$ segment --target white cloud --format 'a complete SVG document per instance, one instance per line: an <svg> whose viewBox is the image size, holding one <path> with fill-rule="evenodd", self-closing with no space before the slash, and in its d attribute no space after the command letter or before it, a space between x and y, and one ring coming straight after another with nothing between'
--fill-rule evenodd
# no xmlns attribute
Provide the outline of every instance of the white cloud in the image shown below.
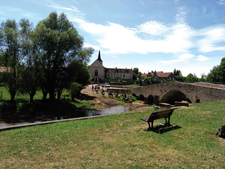
<svg viewBox="0 0 225 169"><path fill-rule="evenodd" d="M184 6L180 6L182 7L178 7L178 13L176 15L176 19L178 23L185 23L187 12L186 7Z"/></svg>
<svg viewBox="0 0 225 169"><path fill-rule="evenodd" d="M139 26L138 27L138 31L141 32L152 35L157 36L161 36L166 33L167 33L169 28L164 25L161 23L155 21L152 21L144 23Z"/></svg>
<svg viewBox="0 0 225 169"><path fill-rule="evenodd" d="M162 61L162 63L170 63L183 62L193 57L193 55L189 54L191 49L195 48L201 52L225 51L225 47L224 43L225 39L225 25L217 25L198 30L194 29L187 24L186 20L186 16L188 12L185 6L179 7L177 11L176 18L177 23L171 25L167 25L163 23L154 20L143 23L134 27L126 27L122 25L115 23L109 22L105 25L88 22L83 18L84 14L75 7L63 7L59 5L53 3L49 6L59 10L63 10L68 12L67 16L71 21L75 22L80 29L92 36L96 43L103 49L104 53L109 54L116 56L119 54L136 53L141 54L158 53L156 52L165 53L188 53L180 56L170 61ZM201 61L208 59L198 55L198 60ZM99 49L99 47L88 44L88 46L93 46L94 49ZM203 9L203 14L207 9L205 6ZM221 0L217 2L223 3L225 0Z"/></svg>
<svg viewBox="0 0 225 169"><path fill-rule="evenodd" d="M225 5L225 0L221 0L217 1L217 3L221 5Z"/></svg>
<svg viewBox="0 0 225 169"><path fill-rule="evenodd" d="M79 27L83 30L95 36L97 40L101 47L106 49L110 53L128 53L133 52L143 54L154 52L161 52L165 53L176 52L184 52L193 47L193 45L190 40L190 38L192 35L192 29L188 26L184 24L179 24L169 27L167 27L162 24L155 21L151 22L147 22L141 25L136 28L130 28L114 23L109 23L105 25L98 24L86 22L85 20L81 19L74 19L73 21L78 23ZM144 32L149 37L144 39L139 36L139 32ZM152 35L157 38L152 38L151 34ZM162 36L162 32L164 32L164 36Z"/></svg>
<svg viewBox="0 0 225 169"><path fill-rule="evenodd" d="M199 37L202 38L197 41L197 45L199 49L199 51L203 52L207 52L218 51L225 50L225 44L224 46L225 38L225 25L216 25L218 26L214 26L206 28L195 32L198 32L198 36L201 36ZM221 44L222 42L223 44L223 45Z"/></svg>
<svg viewBox="0 0 225 169"><path fill-rule="evenodd" d="M96 50L99 50L100 47L98 46L86 43L84 43L83 47L88 48L86 47L91 47Z"/></svg>
<svg viewBox="0 0 225 169"><path fill-rule="evenodd" d="M198 55L198 57L197 55L198 61L205 61L210 59L202 55Z"/></svg>
<svg viewBox="0 0 225 169"><path fill-rule="evenodd" d="M177 59L175 59L167 61L160 61L161 63L168 64L172 64L178 62L185 62L189 60L195 56L193 54L185 53L187 54L183 54L177 57Z"/></svg>
<svg viewBox="0 0 225 169"><path fill-rule="evenodd" d="M57 13L61 13L63 12L67 14L65 15L67 15L69 19L78 18L82 18L84 17L84 13L83 13L77 8L71 5L70 7L65 7L61 5L55 3L54 1L49 0L47 1L48 3L47 7L48 6L57 10Z"/></svg>

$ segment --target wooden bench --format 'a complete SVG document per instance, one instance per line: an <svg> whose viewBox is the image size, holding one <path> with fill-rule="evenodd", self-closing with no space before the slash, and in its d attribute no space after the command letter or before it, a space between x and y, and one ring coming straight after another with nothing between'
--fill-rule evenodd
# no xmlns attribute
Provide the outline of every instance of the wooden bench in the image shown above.
<svg viewBox="0 0 225 169"><path fill-rule="evenodd" d="M170 116L171 116L173 112L176 108L170 108L172 109L168 109L155 112L151 113L151 115L147 117L143 118L140 119L148 123L149 127L148 130L152 130L153 128L153 124L154 120L155 120L163 118L165 119L165 123L166 125L170 125ZM150 124L151 122L151 126Z"/></svg>

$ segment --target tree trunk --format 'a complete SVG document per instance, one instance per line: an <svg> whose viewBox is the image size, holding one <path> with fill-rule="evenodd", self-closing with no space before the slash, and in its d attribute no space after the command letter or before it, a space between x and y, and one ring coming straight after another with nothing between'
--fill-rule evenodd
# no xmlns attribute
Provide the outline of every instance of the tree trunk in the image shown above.
<svg viewBox="0 0 225 169"><path fill-rule="evenodd" d="M33 97L34 99L34 94L30 94L30 103L33 103L34 102Z"/></svg>
<svg viewBox="0 0 225 169"><path fill-rule="evenodd" d="M14 102L15 101L15 97L16 93L15 90L10 90L11 102Z"/></svg>
<svg viewBox="0 0 225 169"><path fill-rule="evenodd" d="M11 97L11 102L14 102L15 100L15 93L12 92L10 93Z"/></svg>
<svg viewBox="0 0 225 169"><path fill-rule="evenodd" d="M55 94L54 90L50 90L52 91L49 91L50 100L53 101L55 98Z"/></svg>
<svg viewBox="0 0 225 169"><path fill-rule="evenodd" d="M57 100L60 100L61 94L62 96L62 92L59 88L59 90L57 90Z"/></svg>
<svg viewBox="0 0 225 169"><path fill-rule="evenodd" d="M48 92L46 90L42 89L43 96L43 100L46 100Z"/></svg>

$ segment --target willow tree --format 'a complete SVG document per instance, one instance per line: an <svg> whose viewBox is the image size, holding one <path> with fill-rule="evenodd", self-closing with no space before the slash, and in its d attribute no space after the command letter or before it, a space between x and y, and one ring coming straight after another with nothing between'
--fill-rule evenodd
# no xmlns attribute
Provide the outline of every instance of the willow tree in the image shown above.
<svg viewBox="0 0 225 169"><path fill-rule="evenodd" d="M16 22L15 20L7 20L6 22L2 22L1 24L0 33L0 47L1 65L7 68L7 72L4 73L4 79L7 84L7 88L11 96L11 101L14 101L14 99L19 88L20 72L20 64L22 60L21 49L21 43L20 39L21 39L19 26Z"/></svg>
<svg viewBox="0 0 225 169"><path fill-rule="evenodd" d="M21 27L22 27L20 35L21 35L21 52L24 57L23 62L23 69L21 73L21 79L20 88L20 92L23 94L29 94L30 98L30 102L33 102L33 99L35 94L39 87L38 66L38 61L37 59L39 55L39 51L36 44L36 40L33 31L33 25L26 19L22 19L20 22Z"/></svg>
<svg viewBox="0 0 225 169"><path fill-rule="evenodd" d="M64 68L73 60L88 59L89 55L86 55L86 58L82 58L80 54L82 50L83 44L83 38L79 35L77 31L67 18L67 17L63 12L59 15L55 12L51 12L47 18L43 20L38 23L35 29L35 35L38 42L38 46L40 54L39 58L41 71L40 86L45 98L47 93L49 93L51 101L55 98L55 93L59 87L59 85L64 78L60 78L64 72Z"/></svg>

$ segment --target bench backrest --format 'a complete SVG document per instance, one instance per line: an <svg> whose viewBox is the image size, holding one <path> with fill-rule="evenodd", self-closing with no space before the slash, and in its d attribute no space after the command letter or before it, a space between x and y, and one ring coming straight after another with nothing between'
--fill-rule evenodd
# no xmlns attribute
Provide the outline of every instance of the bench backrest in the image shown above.
<svg viewBox="0 0 225 169"><path fill-rule="evenodd" d="M175 109L168 109L166 110L162 110L157 112L153 112L149 117L149 121L148 119L149 122L153 121L157 119L165 118L169 118L172 114L174 110Z"/></svg>

